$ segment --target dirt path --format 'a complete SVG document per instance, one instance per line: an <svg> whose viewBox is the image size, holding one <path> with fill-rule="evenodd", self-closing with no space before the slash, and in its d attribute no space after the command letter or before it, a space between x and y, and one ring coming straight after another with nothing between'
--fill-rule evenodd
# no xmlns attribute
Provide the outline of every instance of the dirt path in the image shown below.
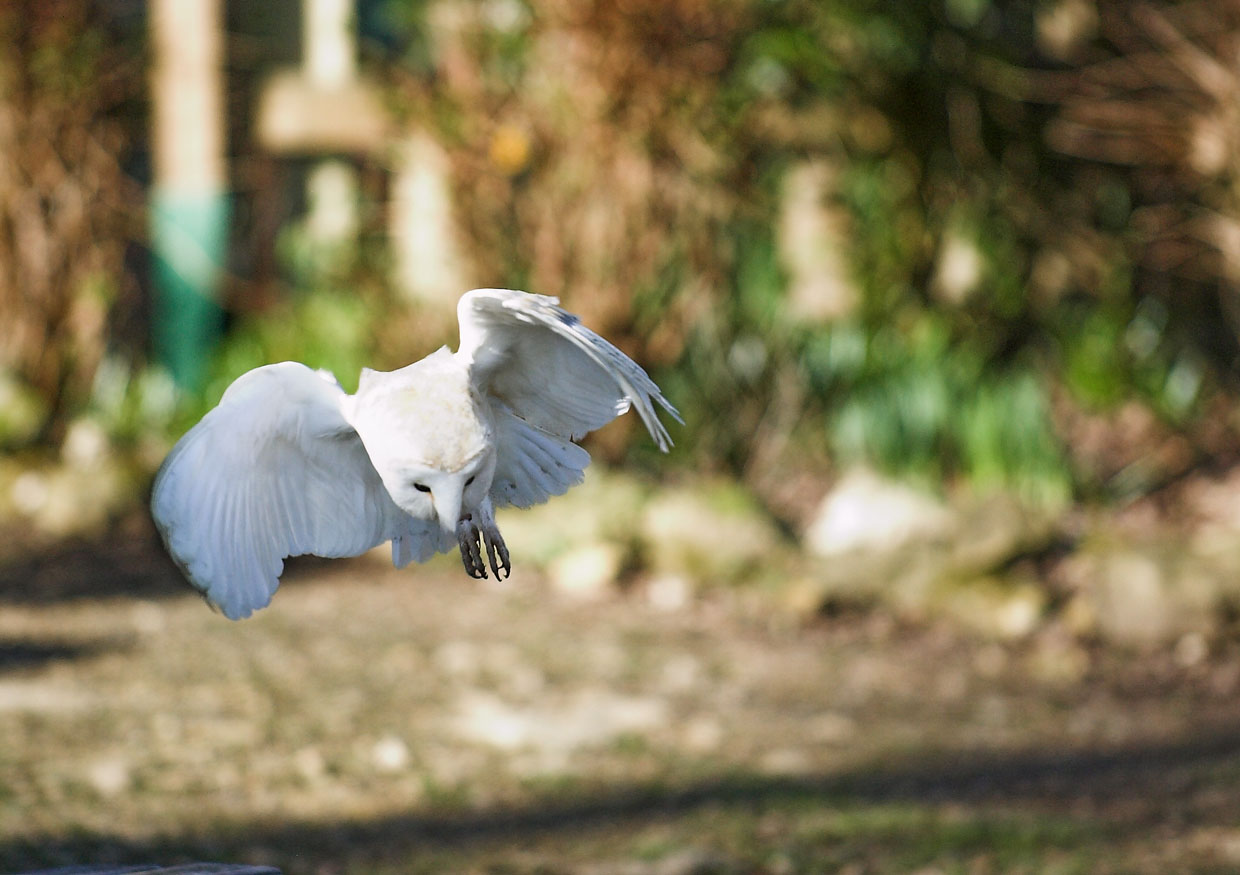
<svg viewBox="0 0 1240 875"><path fill-rule="evenodd" d="M587 604L548 592L538 578L519 574L503 586L475 584L448 560L420 571L396 572L379 559L296 563L272 608L238 625L211 613L176 577L140 524L105 544L64 548L0 566L0 868L11 871L71 863L205 859L268 863L291 873L378 872L612 873L771 872L1228 871L1240 867L1240 650L1226 646L1202 660L1183 653L1137 656L1088 651L1053 635L1007 647L966 638L945 627L902 628L881 616L847 616L795 628L753 597L724 592L676 611L660 610L638 589Z"/></svg>

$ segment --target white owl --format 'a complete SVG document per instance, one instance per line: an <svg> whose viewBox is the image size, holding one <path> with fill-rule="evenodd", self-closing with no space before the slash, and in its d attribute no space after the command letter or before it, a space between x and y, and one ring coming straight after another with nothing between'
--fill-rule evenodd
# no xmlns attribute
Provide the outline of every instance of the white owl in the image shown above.
<svg viewBox="0 0 1240 875"><path fill-rule="evenodd" d="M304 554L332 557L355 556L389 540L397 568L458 546L470 577L508 574L511 560L492 513L497 506L535 506L581 482L590 456L573 441L634 407L659 447L666 452L672 441L656 413L656 404L680 422L679 415L640 366L549 298L513 290L481 289L464 294L459 303L460 346L454 354L444 347L421 360L390 373L363 369L356 395L346 395L332 375L291 361L259 367L237 378L214 408L175 445L155 478L151 511L168 550L192 584L229 618L241 619L271 602L286 557Z"/></svg>

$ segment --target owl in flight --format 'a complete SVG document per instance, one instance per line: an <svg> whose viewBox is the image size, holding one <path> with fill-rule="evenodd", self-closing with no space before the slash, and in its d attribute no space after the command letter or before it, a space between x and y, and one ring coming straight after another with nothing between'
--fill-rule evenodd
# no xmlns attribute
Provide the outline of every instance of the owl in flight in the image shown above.
<svg viewBox="0 0 1240 875"><path fill-rule="evenodd" d="M421 360L390 373L362 369L357 394L347 395L332 375L291 361L255 368L232 382L217 406L175 444L154 480L152 516L169 552L192 584L230 619L242 619L271 602L286 557L307 554L333 558L358 555L389 540L396 568L459 547L466 573L476 578L510 573L510 557L493 515L498 506L535 506L581 482L590 456L574 441L634 407L660 449L667 451L672 442L656 411L659 406L679 422L679 415L642 368L549 297L496 288L467 292L458 303L460 345L454 354L444 347Z"/></svg>

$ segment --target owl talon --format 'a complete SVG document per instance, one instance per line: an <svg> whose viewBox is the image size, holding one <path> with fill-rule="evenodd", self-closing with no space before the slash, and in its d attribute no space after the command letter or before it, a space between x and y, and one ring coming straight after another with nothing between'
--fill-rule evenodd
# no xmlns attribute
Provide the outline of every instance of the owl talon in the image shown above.
<svg viewBox="0 0 1240 875"><path fill-rule="evenodd" d="M481 534L478 528L474 523L471 516L467 516L458 521L456 533L462 561L466 573L473 579L483 579L487 577L486 570L481 553Z"/></svg>
<svg viewBox="0 0 1240 875"><path fill-rule="evenodd" d="M475 512L463 516L457 523L456 532L462 563L467 574L473 579L486 579L488 564L497 581L505 579L511 575L510 555L496 524L488 501ZM485 546L485 558L482 554Z"/></svg>
<svg viewBox="0 0 1240 875"><path fill-rule="evenodd" d="M510 576L511 570L509 553L504 542L497 529L493 526L483 530L483 536L487 549L489 564L492 572L497 580L503 580Z"/></svg>

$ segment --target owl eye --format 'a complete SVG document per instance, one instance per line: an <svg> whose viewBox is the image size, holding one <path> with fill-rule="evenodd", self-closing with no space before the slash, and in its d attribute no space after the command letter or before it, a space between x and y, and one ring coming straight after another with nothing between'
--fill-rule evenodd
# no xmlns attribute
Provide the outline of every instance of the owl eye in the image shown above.
<svg viewBox="0 0 1240 875"><path fill-rule="evenodd" d="M475 480L475 475L472 475L466 480L465 485L466 487L470 486Z"/></svg>
<svg viewBox="0 0 1240 875"><path fill-rule="evenodd" d="M424 484L420 483L413 483L414 488L420 492L427 493L431 492L430 487Z"/></svg>

